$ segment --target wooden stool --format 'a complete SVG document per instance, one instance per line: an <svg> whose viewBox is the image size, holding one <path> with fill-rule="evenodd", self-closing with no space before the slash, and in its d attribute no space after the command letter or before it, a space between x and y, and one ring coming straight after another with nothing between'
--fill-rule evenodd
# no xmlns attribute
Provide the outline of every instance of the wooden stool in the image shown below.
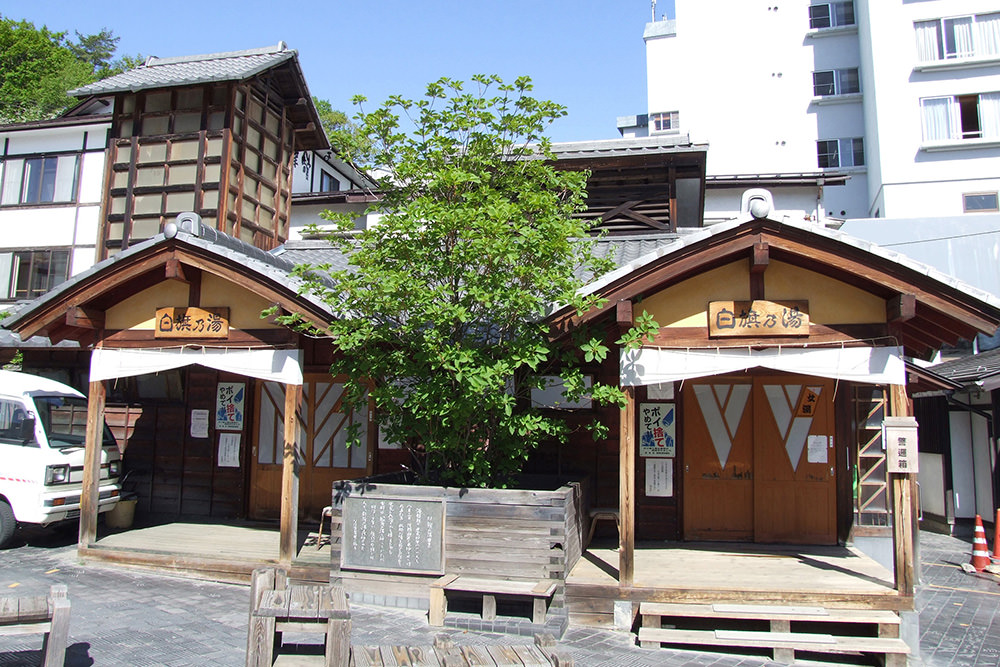
<svg viewBox="0 0 1000 667"><path fill-rule="evenodd" d="M593 508L589 511L590 525L588 536L584 546L589 546L594 534L597 522L603 520L614 521L620 536L620 514L619 510L612 508Z"/></svg>

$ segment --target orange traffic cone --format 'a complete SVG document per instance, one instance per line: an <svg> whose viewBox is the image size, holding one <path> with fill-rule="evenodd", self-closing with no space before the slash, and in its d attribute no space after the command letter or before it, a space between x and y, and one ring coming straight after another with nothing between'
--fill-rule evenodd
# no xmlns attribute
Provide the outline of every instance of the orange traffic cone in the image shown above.
<svg viewBox="0 0 1000 667"><path fill-rule="evenodd" d="M982 572L986 567L990 565L990 557L984 529L982 524L981 517L977 515L976 520L971 563L972 567L978 572Z"/></svg>
<svg viewBox="0 0 1000 667"><path fill-rule="evenodd" d="M993 552L991 558L994 563L1000 564L1000 509L998 509L996 513L996 519L994 525L994 543Z"/></svg>

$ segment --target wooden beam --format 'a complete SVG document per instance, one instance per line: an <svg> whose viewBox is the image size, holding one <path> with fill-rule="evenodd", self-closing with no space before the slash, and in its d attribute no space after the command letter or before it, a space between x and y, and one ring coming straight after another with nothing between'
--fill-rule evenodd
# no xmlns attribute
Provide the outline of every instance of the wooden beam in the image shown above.
<svg viewBox="0 0 1000 667"><path fill-rule="evenodd" d="M71 306L67 311L66 316L66 325L72 327L90 329L101 329L104 327L105 317L104 311L76 306L76 307Z"/></svg>
<svg viewBox="0 0 1000 667"><path fill-rule="evenodd" d="M185 274L183 265L178 258L174 257L167 260L165 266L165 277L169 280L175 280L181 282L188 283L189 281Z"/></svg>
<svg viewBox="0 0 1000 667"><path fill-rule="evenodd" d="M916 316L916 296L911 293L904 293L886 300L886 310L887 322L892 323L906 322Z"/></svg>
<svg viewBox="0 0 1000 667"><path fill-rule="evenodd" d="M101 460L103 436L105 398L105 388L102 381L89 382L87 420L85 440L85 448L79 522L78 547L84 549L96 542Z"/></svg>
<svg viewBox="0 0 1000 667"><path fill-rule="evenodd" d="M297 411L302 389L301 385L289 385L285 385L284 424L284 434L280 528L279 562L290 566L296 554L297 546L297 532L299 497L299 474L297 434Z"/></svg>
<svg viewBox="0 0 1000 667"><path fill-rule="evenodd" d="M765 241L754 243L751 258L750 272L753 274L762 273L768 268L769 262L769 244Z"/></svg>
<svg viewBox="0 0 1000 667"><path fill-rule="evenodd" d="M625 329L631 328L633 325L633 303L629 300L621 300L616 305L616 322L619 327Z"/></svg>
<svg viewBox="0 0 1000 667"><path fill-rule="evenodd" d="M915 491L916 480L913 474L899 473L889 473L892 497L895 589L902 595L910 597L914 596L915 581L915 546L917 513L915 509L916 496ZM891 385L890 390L890 416L912 416L912 407L904 385Z"/></svg>
<svg viewBox="0 0 1000 667"><path fill-rule="evenodd" d="M627 403L620 413L619 444L619 484L620 488L619 501L620 522L619 531L620 544L619 551L619 588L632 588L634 580L635 508L635 387L622 387Z"/></svg>

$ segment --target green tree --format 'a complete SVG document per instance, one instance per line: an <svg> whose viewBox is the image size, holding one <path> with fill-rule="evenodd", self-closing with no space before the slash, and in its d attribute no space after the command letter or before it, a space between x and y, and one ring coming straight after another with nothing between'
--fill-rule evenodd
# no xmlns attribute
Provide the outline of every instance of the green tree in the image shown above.
<svg viewBox="0 0 1000 667"><path fill-rule="evenodd" d="M0 15L0 122L22 122L53 117L74 103L74 99L67 95L67 91L134 66L142 60L126 56L115 61L110 60L119 39L106 29L94 35L82 35L77 31L77 42L68 41L65 32L54 32L45 27L37 28L29 21L17 21Z"/></svg>
<svg viewBox="0 0 1000 667"><path fill-rule="evenodd" d="M339 153L354 164L378 175L380 223L354 235L351 217L327 213L342 231L330 238L350 255L350 270L330 271L328 266L304 266L297 269L313 289L346 315L327 330L339 355L330 371L348 376L348 397L353 406L364 406L369 391L386 436L419 452L415 466L422 479L462 486L504 485L518 472L532 448L545 438L566 436L565 422L532 409L526 395L546 373L559 373L575 395L585 391L578 361L603 359L608 350L597 338L578 341L584 350L554 344L542 317L553 304L568 304L584 310L595 305L597 299L579 296L579 271L600 272L609 267L593 255L586 222L573 216L584 207L587 173L555 169L545 129L566 111L562 106L530 97L531 79L520 78L510 85L495 76L475 76L473 92L466 92L463 83L445 78L429 85L423 98L415 101L395 96L370 113L364 110L364 97L356 98L359 142L342 135ZM617 387L592 387L594 400L614 403L622 399Z"/></svg>

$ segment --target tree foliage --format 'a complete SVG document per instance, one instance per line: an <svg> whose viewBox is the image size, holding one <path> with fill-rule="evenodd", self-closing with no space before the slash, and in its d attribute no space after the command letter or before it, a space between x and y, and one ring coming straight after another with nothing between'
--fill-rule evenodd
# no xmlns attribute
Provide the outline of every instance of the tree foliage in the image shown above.
<svg viewBox="0 0 1000 667"><path fill-rule="evenodd" d="M77 41L68 40L65 32L54 32L45 27L37 28L28 21L17 21L0 15L0 122L22 122L53 117L76 101L67 95L67 91L135 66L141 62L141 57L124 57L111 61L119 40L107 28L94 35L83 35L76 31Z"/></svg>
<svg viewBox="0 0 1000 667"><path fill-rule="evenodd" d="M542 319L553 304L567 304L583 311L597 304L596 298L579 295L580 272L602 273L609 265L593 255L587 222L573 216L584 207L587 173L555 169L545 129L566 111L560 105L531 97L531 79L520 78L510 85L495 76L475 76L469 93L462 82L443 78L429 85L424 98L415 101L395 96L371 112L364 110L365 98L356 98L358 133L341 136L338 153L378 177L381 221L354 235L350 217L327 213L344 231L330 238L350 255L350 269L330 272L328 267L298 267L312 288L345 315L330 324L328 332L339 354L331 372L348 376L348 395L355 406L363 406L369 391L385 435L418 451L414 466L425 480L463 486L503 485L518 471L532 448L543 439L567 435L563 420L531 408L528 393L550 373L562 376L571 395L585 392L580 360L602 361L608 351L599 338L578 341L585 349L554 344ZM618 388L596 386L588 391L596 401L620 402Z"/></svg>

